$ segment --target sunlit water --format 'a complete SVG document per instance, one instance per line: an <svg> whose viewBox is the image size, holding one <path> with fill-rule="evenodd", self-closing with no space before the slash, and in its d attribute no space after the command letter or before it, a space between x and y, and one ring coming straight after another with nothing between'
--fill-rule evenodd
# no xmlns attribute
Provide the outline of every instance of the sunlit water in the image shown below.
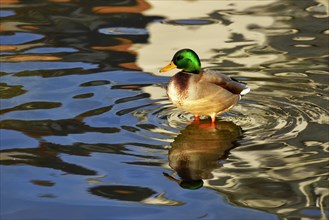
<svg viewBox="0 0 329 220"><path fill-rule="evenodd" d="M327 219L329 198L328 181L328 33L328 1L267 0L263 1L132 1L22 1L1 0L0 46L1 54L1 80L0 84L1 106L1 149L0 153L1 173L1 219L263 219ZM194 115L180 111L171 105L165 94L166 84L174 72L160 75L157 70L168 63L175 51L187 47L193 48L202 59L203 66L218 70L247 83L252 89L235 108L219 117L215 127L209 127L209 118L202 118L201 124L191 124Z"/></svg>

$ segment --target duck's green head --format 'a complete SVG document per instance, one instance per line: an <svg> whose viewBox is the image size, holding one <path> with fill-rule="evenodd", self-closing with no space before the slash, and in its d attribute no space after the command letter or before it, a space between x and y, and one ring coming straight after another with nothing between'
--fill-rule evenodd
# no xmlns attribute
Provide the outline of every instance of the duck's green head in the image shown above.
<svg viewBox="0 0 329 220"><path fill-rule="evenodd" d="M175 53L175 54L170 64L160 70L160 72L165 72L175 68L182 69L186 72L193 73L199 73L201 70L201 64L198 56L193 50L189 49L182 49Z"/></svg>

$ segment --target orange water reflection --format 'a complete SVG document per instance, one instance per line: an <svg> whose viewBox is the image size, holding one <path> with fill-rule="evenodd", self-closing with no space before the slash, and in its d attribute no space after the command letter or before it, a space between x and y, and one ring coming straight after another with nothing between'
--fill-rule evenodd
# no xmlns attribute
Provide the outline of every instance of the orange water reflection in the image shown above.
<svg viewBox="0 0 329 220"><path fill-rule="evenodd" d="M95 13L101 14L120 13L140 13L146 10L148 10L151 6L147 1L143 0L136 0L136 5L128 6L117 6L113 5L109 6L101 6L93 7L92 11Z"/></svg>

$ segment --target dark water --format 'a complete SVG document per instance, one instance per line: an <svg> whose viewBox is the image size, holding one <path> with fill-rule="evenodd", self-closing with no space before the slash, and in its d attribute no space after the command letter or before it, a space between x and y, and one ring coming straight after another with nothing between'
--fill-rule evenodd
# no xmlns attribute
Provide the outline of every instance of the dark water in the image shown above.
<svg viewBox="0 0 329 220"><path fill-rule="evenodd" d="M1 149L0 153L1 173L1 219L263 219L329 219L328 143L328 2L320 0L246 1L164 1L124 0L120 1L20 0L0 0L1 100ZM188 46L198 52L204 66L217 69L249 84L252 90L234 109L220 117L215 127L206 127L210 120L205 117L200 125L191 124L192 116L173 107L165 95L165 87L171 74L159 75L158 70L170 60L175 51Z"/></svg>

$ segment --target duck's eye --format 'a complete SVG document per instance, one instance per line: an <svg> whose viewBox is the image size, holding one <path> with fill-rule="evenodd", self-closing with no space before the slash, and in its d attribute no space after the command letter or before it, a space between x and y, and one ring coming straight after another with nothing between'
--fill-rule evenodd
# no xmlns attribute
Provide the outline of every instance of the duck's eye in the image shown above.
<svg viewBox="0 0 329 220"><path fill-rule="evenodd" d="M183 56L180 55L176 57L176 61L178 61L184 58L183 57Z"/></svg>

